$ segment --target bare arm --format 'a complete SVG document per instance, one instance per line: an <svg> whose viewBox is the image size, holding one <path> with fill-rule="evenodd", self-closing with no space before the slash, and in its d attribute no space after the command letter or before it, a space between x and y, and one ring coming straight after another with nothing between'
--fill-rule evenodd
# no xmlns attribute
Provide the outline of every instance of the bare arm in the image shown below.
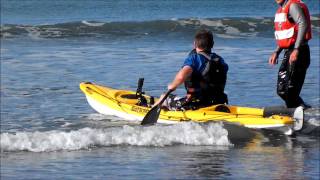
<svg viewBox="0 0 320 180"><path fill-rule="evenodd" d="M193 70L192 69L190 66L184 66L176 75L173 81L168 85L168 89L171 90L176 90L176 88L180 85L185 82L185 81L191 74ZM157 102L153 105L153 107L158 105L164 97L164 95L161 95L161 96Z"/></svg>
<svg viewBox="0 0 320 180"><path fill-rule="evenodd" d="M168 89L174 90L179 86L184 83L186 79L190 76L193 71L191 67L189 66L184 66L176 75L173 81L168 85Z"/></svg>
<svg viewBox="0 0 320 180"><path fill-rule="evenodd" d="M273 52L269 58L269 63L270 65L274 65L278 63L278 57L282 50L282 47L281 49L278 45L277 47L274 52Z"/></svg>

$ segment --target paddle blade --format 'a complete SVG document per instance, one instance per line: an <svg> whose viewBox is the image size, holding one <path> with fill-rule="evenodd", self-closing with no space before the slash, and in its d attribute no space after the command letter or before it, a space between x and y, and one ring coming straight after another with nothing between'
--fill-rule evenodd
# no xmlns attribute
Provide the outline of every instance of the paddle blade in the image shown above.
<svg viewBox="0 0 320 180"><path fill-rule="evenodd" d="M141 125L151 125L156 123L158 119L160 114L161 108L160 106L156 106L152 108L146 115L143 119L141 123Z"/></svg>
<svg viewBox="0 0 320 180"><path fill-rule="evenodd" d="M158 105L154 107L148 112L144 118L141 123L141 125L151 125L156 123L159 117L161 109L161 106L165 100L173 90L168 90L165 94L163 98L160 101Z"/></svg>

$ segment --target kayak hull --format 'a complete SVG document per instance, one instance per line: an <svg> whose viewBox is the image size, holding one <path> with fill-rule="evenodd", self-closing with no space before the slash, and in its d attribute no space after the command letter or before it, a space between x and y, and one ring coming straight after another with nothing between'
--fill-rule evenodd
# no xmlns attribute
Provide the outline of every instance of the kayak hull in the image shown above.
<svg viewBox="0 0 320 180"><path fill-rule="evenodd" d="M162 110L158 122L161 123L171 124L188 121L198 122L225 121L242 125L249 128L269 128L267 129L279 128L289 130L294 126L295 120L293 117L281 115L273 115L269 117L263 117L263 109L259 108L254 108L234 106L224 105L215 105L195 110L177 111L168 111ZM80 88L85 95L90 106L99 113L106 115L111 115L132 121L142 121L142 120L146 114L151 108L137 105L138 101L135 97L135 92L126 90L119 90L95 84L88 82L80 83ZM228 110L228 112L221 112L221 107ZM151 98L148 96L144 95L147 100Z"/></svg>

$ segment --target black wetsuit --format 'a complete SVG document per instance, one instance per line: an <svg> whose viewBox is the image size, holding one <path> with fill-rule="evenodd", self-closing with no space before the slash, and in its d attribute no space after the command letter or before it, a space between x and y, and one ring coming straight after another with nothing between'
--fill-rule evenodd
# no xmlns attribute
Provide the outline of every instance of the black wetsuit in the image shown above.
<svg viewBox="0 0 320 180"><path fill-rule="evenodd" d="M297 107L301 105L306 106L304 102L300 96L299 95L303 86L307 70L309 66L310 62L310 54L309 47L308 45L304 45L299 48L298 60L290 65L289 63L289 59L291 54L294 49L295 48L290 48L285 50L284 55L284 59L283 57L282 63L279 69L278 75L277 92L280 97L285 101L287 107L290 108Z"/></svg>

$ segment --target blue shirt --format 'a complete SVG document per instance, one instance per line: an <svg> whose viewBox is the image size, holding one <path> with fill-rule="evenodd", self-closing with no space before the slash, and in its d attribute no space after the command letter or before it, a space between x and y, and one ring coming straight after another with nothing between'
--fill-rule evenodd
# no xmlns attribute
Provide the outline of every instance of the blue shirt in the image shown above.
<svg viewBox="0 0 320 180"><path fill-rule="evenodd" d="M192 68L194 75L199 76L201 76L201 74L205 67L207 59L206 58L206 57L195 52L197 51L194 50L192 51L191 51L187 58L185 60L182 67L186 66L190 66ZM212 59L219 58L222 64L224 65L226 73L228 70L228 66L225 62L224 59L215 53L211 53L210 55Z"/></svg>
<svg viewBox="0 0 320 180"><path fill-rule="evenodd" d="M183 66L188 66L192 68L192 73L190 77L186 79L185 84L186 89L189 94L191 93L193 97L201 101L206 102L211 102L212 98L216 98L218 99L222 97L216 97L219 93L224 94L224 88L226 81L226 75L228 70L228 66L225 62L224 59L215 53L208 54L211 58L211 60L218 61L220 64L212 63L215 65L212 67L220 69L223 68L224 75L217 75L216 79L210 79L210 78L205 80L204 78L207 78L212 75L203 75L203 72L206 68L208 61L205 55L199 54L194 50L192 50L184 61ZM207 80L211 82L201 83ZM215 71L220 72L222 71ZM211 70L212 72L215 72Z"/></svg>

